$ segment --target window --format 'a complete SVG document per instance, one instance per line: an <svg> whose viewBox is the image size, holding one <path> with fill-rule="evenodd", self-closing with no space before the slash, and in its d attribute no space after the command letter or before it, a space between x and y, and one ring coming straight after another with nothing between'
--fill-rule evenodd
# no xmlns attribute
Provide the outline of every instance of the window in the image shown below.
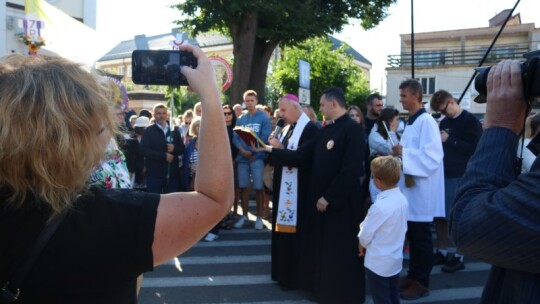
<svg viewBox="0 0 540 304"><path fill-rule="evenodd" d="M418 66L431 66L444 65L446 60L446 51L442 50L437 50L433 51L417 51L415 55L415 65Z"/></svg>
<svg viewBox="0 0 540 304"><path fill-rule="evenodd" d="M504 59L518 59L517 53L515 47L495 47L493 48L492 48L486 59L486 62L494 63L498 63L500 61ZM482 55L486 52L487 52L488 47L484 47L483 49L482 47Z"/></svg>
<svg viewBox="0 0 540 304"><path fill-rule="evenodd" d="M417 78L417 79L421 84L423 88L423 94L429 95L434 93L435 91L435 77L419 77L421 78Z"/></svg>

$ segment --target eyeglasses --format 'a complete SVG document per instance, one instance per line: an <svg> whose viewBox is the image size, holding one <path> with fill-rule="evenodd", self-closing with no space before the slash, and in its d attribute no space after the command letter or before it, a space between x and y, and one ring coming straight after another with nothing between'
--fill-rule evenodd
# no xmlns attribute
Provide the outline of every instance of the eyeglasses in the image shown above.
<svg viewBox="0 0 540 304"><path fill-rule="evenodd" d="M447 111L448 106L450 102L450 100L448 100L445 107L439 112L446 115L447 114L446 110Z"/></svg>
<svg viewBox="0 0 540 304"><path fill-rule="evenodd" d="M232 112L224 112L224 115L232 115Z"/></svg>

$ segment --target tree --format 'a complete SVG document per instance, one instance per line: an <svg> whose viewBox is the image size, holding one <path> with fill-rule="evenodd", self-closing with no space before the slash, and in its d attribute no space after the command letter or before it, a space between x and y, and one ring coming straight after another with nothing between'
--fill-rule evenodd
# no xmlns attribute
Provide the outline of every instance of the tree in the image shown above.
<svg viewBox="0 0 540 304"><path fill-rule="evenodd" d="M230 36L232 40L234 60L233 72L235 76L231 89L230 103L241 103L243 92L248 89L254 89L259 93L259 102L264 102L266 75L269 61L274 50L279 45L293 45L312 37L323 36L340 31L350 18L358 18L362 20L362 26L367 29L371 28L376 25L387 15L387 7L397 0L359 0L355 1L333 0L254 0L250 1L240 0L186 0L175 6L187 17L176 22L193 35L215 30Z"/></svg>
<svg viewBox="0 0 540 304"><path fill-rule="evenodd" d="M294 93L298 91L299 81L299 60L303 60L310 63L310 83L311 105L318 110L319 99L324 89L333 86L341 87L345 92L346 98L348 105L357 105L365 110L365 103L366 97L370 94L369 83L358 66L354 64L352 56L345 53L348 46L344 45L337 49L332 49L332 42L326 37L310 38L297 46L283 48L281 54L280 58L273 67L273 71L269 78L269 93L274 100L288 92Z"/></svg>

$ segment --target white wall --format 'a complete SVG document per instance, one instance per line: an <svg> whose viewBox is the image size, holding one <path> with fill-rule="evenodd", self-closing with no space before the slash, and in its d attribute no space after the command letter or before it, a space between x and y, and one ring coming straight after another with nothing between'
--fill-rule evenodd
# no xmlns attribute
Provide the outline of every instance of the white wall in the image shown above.
<svg viewBox="0 0 540 304"><path fill-rule="evenodd" d="M25 18L25 11L11 8L6 8L6 2L10 2L19 5L24 6L25 2L24 0L0 0L0 56L4 56L13 52L22 53L26 53L26 46L20 42L18 40L17 34L22 32L23 30L18 27L18 20ZM67 14L73 17L83 19L88 26L95 29L96 25L97 0L56 0L48 2L63 11ZM8 23L14 26L10 30L7 26Z"/></svg>
<svg viewBox="0 0 540 304"><path fill-rule="evenodd" d="M453 93L462 93L470 78L474 70L464 67L459 68L445 68L425 70L415 70L415 77L435 77L435 91L443 89ZM402 112L404 111L399 99L399 86L402 81L411 77L411 71L387 70L387 83L386 106L392 106ZM478 94L474 88L474 81L468 91L470 94L470 106L468 107L466 101L462 104L470 113L485 113L485 105L476 103L472 101ZM429 102L432 95L424 95L423 101L428 102L425 106L428 111L430 111L429 106Z"/></svg>
<svg viewBox="0 0 540 304"><path fill-rule="evenodd" d="M7 33L6 25L7 21L6 14L6 1L4 0L0 0L0 42L2 42L0 45L0 57L1 57L7 54L7 45L6 41Z"/></svg>

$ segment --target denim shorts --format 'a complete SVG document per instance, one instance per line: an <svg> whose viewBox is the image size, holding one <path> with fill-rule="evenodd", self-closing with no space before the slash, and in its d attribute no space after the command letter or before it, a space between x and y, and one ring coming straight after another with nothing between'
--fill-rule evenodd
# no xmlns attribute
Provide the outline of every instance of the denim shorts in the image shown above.
<svg viewBox="0 0 540 304"><path fill-rule="evenodd" d="M263 180L264 164L263 160L258 159L247 163L245 162L238 162L238 183L240 188L248 188L250 185L250 175L251 173L251 178L253 182L251 187L256 190L263 190Z"/></svg>

